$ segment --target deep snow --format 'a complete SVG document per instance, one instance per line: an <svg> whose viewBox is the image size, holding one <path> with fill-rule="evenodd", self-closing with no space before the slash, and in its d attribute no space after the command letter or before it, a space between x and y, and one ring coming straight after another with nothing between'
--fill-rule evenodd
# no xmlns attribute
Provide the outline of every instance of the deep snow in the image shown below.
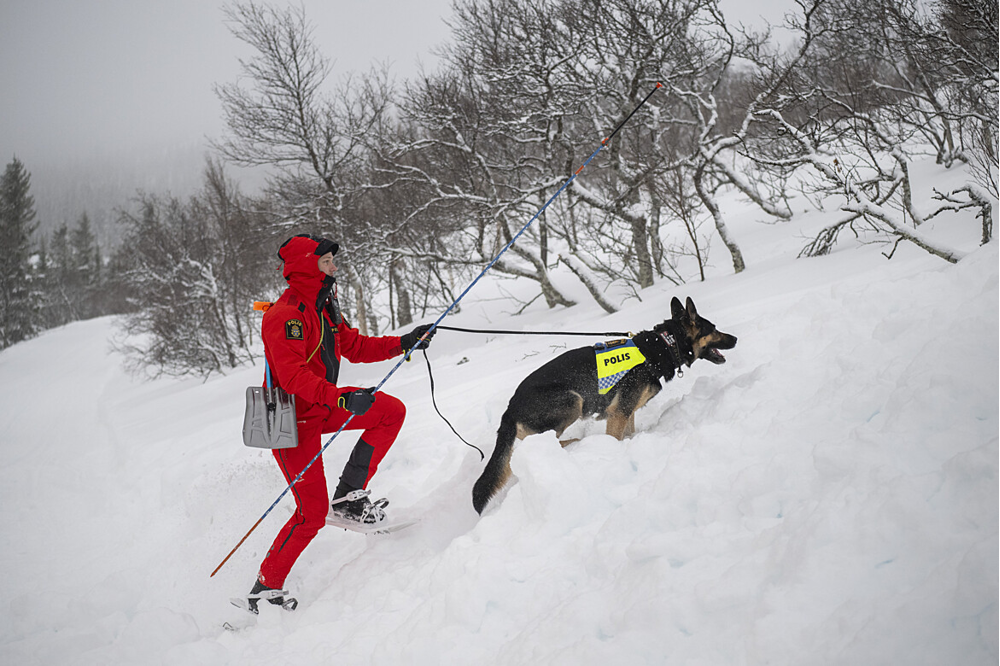
<svg viewBox="0 0 1000 666"><path fill-rule="evenodd" d="M998 243L977 249L978 230L972 217L935 217L928 232L972 253L955 267L904 244L889 262L876 246L845 243L831 257L795 260L804 237L839 214L812 212L784 225L763 225L735 198L726 209L750 268L734 277L717 242L712 279L675 288L663 282L611 317L589 304L549 312L539 303L513 318L514 305L490 298L495 282L476 292L450 324L530 329L639 330L667 317L670 296L692 296L703 314L740 340L723 367L699 362L637 414L637 436L621 443L603 434L602 423L584 422L566 434L583 439L563 450L552 433L530 437L515 449L512 465L518 480L479 518L471 508L471 488L483 464L433 413L422 356L403 366L384 388L408 404L407 424L371 486L397 517L420 517L419 525L391 536L373 538L327 528L306 551L287 582L301 606L292 615L267 605L256 619L228 605L228 598L248 591L261 558L291 509L287 496L214 579L208 575L285 487L271 457L239 443L245 386L259 384L260 366L209 379L139 381L126 375L107 342L114 329L109 318L72 324L0 353L0 501L0 559L6 592L0 606L0 663L7 664L806 664L996 664L998 650ZM489 453L500 415L520 377L580 339L479 336L441 331L431 348L439 405L460 432ZM342 374L353 384L374 385L392 367L391 363L347 367ZM324 456L329 478L337 475L357 434L345 433ZM927 182L948 182L958 175L922 165Z"/></svg>

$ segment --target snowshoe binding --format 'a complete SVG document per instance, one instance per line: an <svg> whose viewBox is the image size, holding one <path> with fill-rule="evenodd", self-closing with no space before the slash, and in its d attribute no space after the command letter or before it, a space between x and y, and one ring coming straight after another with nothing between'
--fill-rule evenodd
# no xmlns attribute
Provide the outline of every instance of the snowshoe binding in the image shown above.
<svg viewBox="0 0 1000 666"><path fill-rule="evenodd" d="M342 497L333 500L326 523L355 531L370 532L383 525L387 524L384 508L388 505L388 500L384 498L379 499L374 502L370 501L368 497L370 490L353 490Z"/></svg>
<svg viewBox="0 0 1000 666"><path fill-rule="evenodd" d="M249 595L242 598L232 598L230 601L232 605L243 609L255 615L259 614L258 603L261 600L267 600L270 604L280 606L287 611L294 611L297 607L297 601L295 598L287 597L288 590L268 588L258 578Z"/></svg>
<svg viewBox="0 0 1000 666"><path fill-rule="evenodd" d="M417 521L410 521L391 523L387 518L384 510L389 502L384 497L373 502L367 498L371 491L360 489L351 491L344 496L333 500L330 511L326 519L326 524L365 534L388 534L413 525Z"/></svg>

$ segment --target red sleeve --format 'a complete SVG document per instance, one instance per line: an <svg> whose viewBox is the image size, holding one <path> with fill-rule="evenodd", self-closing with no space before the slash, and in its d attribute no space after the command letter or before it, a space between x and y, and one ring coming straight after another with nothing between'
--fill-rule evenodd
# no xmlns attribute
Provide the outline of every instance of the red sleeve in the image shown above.
<svg viewBox="0 0 1000 666"><path fill-rule="evenodd" d="M395 357L402 353L400 338L396 336L370 337L361 335L357 330L342 323L338 327L339 341L341 354L353 363L363 363L383 361Z"/></svg>
<svg viewBox="0 0 1000 666"><path fill-rule="evenodd" d="M314 404L324 404L334 408L337 404L337 400L343 391L308 366L307 360L319 343L320 338L317 323L295 309L273 307L263 316L262 333L267 357L273 375L284 390ZM289 335L295 324L294 320L302 324L302 336Z"/></svg>

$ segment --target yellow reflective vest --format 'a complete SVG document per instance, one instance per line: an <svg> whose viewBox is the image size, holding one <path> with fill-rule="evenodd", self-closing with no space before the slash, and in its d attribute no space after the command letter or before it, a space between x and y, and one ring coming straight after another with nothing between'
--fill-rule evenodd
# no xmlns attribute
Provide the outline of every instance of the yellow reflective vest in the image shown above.
<svg viewBox="0 0 1000 666"><path fill-rule="evenodd" d="M599 394L607 394L621 379L629 370L645 362L645 358L631 339L627 339L595 344Z"/></svg>

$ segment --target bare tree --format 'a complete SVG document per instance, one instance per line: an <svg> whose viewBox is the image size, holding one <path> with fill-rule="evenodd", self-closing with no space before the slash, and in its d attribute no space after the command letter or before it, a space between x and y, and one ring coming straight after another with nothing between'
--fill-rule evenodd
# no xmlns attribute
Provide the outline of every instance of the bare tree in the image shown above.
<svg viewBox="0 0 1000 666"><path fill-rule="evenodd" d="M487 260L572 176L593 147L627 116L655 85L703 86L727 49L719 15L712 0L616 0L609 2L499 0L456 4L455 43L446 51L447 69L410 87L403 109L415 131L381 155L396 181L419 185L436 205L462 211L469 226L455 234L455 251L438 258L461 266L471 256ZM568 302L549 277L553 258L571 270L606 311L618 308L606 295L609 284L620 283L634 293L668 274L681 280L671 257L677 246L663 244L662 231L674 218L662 199L661 182L698 148L692 134L694 123L680 99L663 94L652 98L607 147L604 155L576 178L565 196L556 200L495 267L502 272L538 281L549 305Z"/></svg>
<svg viewBox="0 0 1000 666"><path fill-rule="evenodd" d="M339 205L349 193L350 171L364 160L364 135L380 122L389 100L389 89L384 77L363 77L359 82L348 76L333 92L323 90L331 71L329 61L320 53L312 38L312 29L301 7L290 7L283 10L250 3L229 5L225 9L233 35L256 50L252 58L240 61L244 79L251 85L247 89L238 82L217 86L216 92L222 102L229 136L217 145L224 156L235 163L248 166L259 165L278 167L293 175L302 176L304 172L319 180L326 191Z"/></svg>
<svg viewBox="0 0 1000 666"><path fill-rule="evenodd" d="M658 280L704 279L710 237L719 236L739 273L746 263L717 201L724 190L737 191L773 221L790 219L788 179L810 167L816 185L806 196L844 195L847 216L822 234L808 252L828 251L842 229L864 225L888 238L908 239L952 259L959 255L928 242L919 224L937 213L975 205L983 218L984 239L992 234L992 198L996 191L996 71L988 45L995 42L995 2L980 10L969 0L944 0L945 13L928 15L915 0L800 0L789 27L800 35L791 49L776 48L768 34L729 26L716 0L457 0L452 18L453 42L442 49L443 67L412 81L396 99L385 71L329 84L330 65L316 48L302 9L275 10L248 2L228 9L233 34L254 48L254 57L242 63L248 88L236 83L219 87L231 136L219 147L227 159L277 168L267 203L283 232L328 230L344 242L343 302L354 309L358 326L405 325L435 306L449 303L465 279L497 254L548 201L547 208L493 266L499 273L535 281L548 306L572 305L562 281L571 272L608 313ZM936 212L917 198L908 175L914 144L930 145L944 164L966 159L984 174L976 186L941 194ZM658 84L663 86L582 173L576 170L595 146ZM552 196L575 173L571 186L559 199Z"/></svg>
<svg viewBox="0 0 1000 666"><path fill-rule="evenodd" d="M927 141L945 164L959 154L953 151L953 130L972 116L991 124L996 122L967 103L963 110L952 101L945 105L952 84L948 78L959 71L963 50L938 48L944 39L940 28L932 25L908 0L878 0L862 4L853 0L826 0L811 21L795 26L818 43L811 56L804 60L782 107L757 113L762 122L774 122L770 154L781 157L769 163L787 169L805 163L819 176L817 191L845 197L841 209L850 214L822 231L802 252L807 255L828 253L843 229L865 226L883 238L909 241L951 262L958 261L964 253L933 241L919 228L925 220L943 210L954 210L959 203L980 207L984 223L984 243L992 230L992 208L987 195L971 185L944 196L947 205L928 215L926 204L918 201L909 175L912 157ZM844 16L865 16L863 20L845 21Z"/></svg>
<svg viewBox="0 0 1000 666"><path fill-rule="evenodd" d="M819 146L810 135L787 121L776 109L760 113L776 123L778 128L790 138L795 146L794 155L774 164L779 166L808 165L822 178L819 188L828 194L838 194L846 198L840 209L850 214L825 229L803 250L803 255L812 256L829 253L842 230L858 223L867 224L873 231L909 241L931 253L954 263L964 256L963 252L932 240L918 228L924 219L913 199L908 166L909 160L903 149L900 137L887 133L872 116L854 111L841 100L844 113L833 125L842 143ZM842 162L845 155L850 155L851 163Z"/></svg>
<svg viewBox="0 0 1000 666"><path fill-rule="evenodd" d="M125 337L117 344L132 369L167 375L209 375L252 362L251 302L277 293L276 273L262 268L273 254L265 240L272 231L266 219L249 211L255 207L238 192L216 163L210 162L206 170L204 191L186 203L175 198L140 195L134 211L122 211L120 220L123 230L122 248L115 258L123 285L132 300L132 309L117 321Z"/></svg>
<svg viewBox="0 0 1000 666"><path fill-rule="evenodd" d="M278 170L271 187L273 212L283 218L286 229L335 234L346 251L340 256L347 275L354 276L349 285L364 305L367 291L378 279L366 270L380 260L382 233L358 212L362 209L356 200L365 193L367 158L366 137L385 121L392 93L385 70L359 77L347 76L336 86L329 85L330 63L316 45L302 6L280 9L249 2L225 7L232 34L255 50L252 58L240 61L247 88L240 81L219 86L215 90L223 105L229 135L216 146L226 159L243 166L269 166ZM364 332L368 325L366 316L357 322Z"/></svg>
<svg viewBox="0 0 1000 666"><path fill-rule="evenodd" d="M568 47L553 38L562 28L552 19L551 4L504 0L494 3L459 2L455 8L455 43L444 53L449 65L442 74L428 76L409 87L403 106L404 119L420 130L401 136L381 153L383 164L396 182L420 188L429 196L427 206L464 216L467 226L438 258L457 265L480 264L492 258L536 212L561 184L566 141L551 107L567 103L555 93L566 84L556 70L567 65L559 49ZM541 220L494 265L496 271L537 281L549 306L573 304L555 285L549 275L546 220ZM553 160L561 162L558 171L549 168Z"/></svg>

